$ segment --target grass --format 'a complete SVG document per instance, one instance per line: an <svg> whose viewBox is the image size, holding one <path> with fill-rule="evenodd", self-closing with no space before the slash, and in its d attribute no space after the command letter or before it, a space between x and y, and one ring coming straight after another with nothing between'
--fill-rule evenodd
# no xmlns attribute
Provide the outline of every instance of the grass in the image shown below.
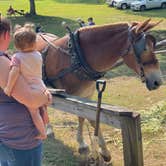
<svg viewBox="0 0 166 166"><path fill-rule="evenodd" d="M125 66L124 65L117 68L107 74L107 86L103 96L103 102L110 104L123 106L137 112L141 113L144 154L144 158L145 166L164 166L166 162L165 156L166 150L166 137L165 126L166 116L165 112L166 106L165 100L166 96L166 86L164 85L156 91L148 91L138 78L136 78L134 73ZM94 18L96 24L103 24L121 22L144 21L150 17L155 22L162 19L164 21L150 32L156 37L158 41L166 38L166 25L165 10L155 9L157 10L150 10L143 12L133 12L129 10L118 10L113 8L109 8L106 4L98 4L96 0L91 0L84 1L80 0L35 0L38 15L33 17L24 17L18 16L10 18L14 26L16 23L23 24L26 22L32 22L36 24L40 23L44 27L45 31L62 36L67 32L62 28L61 23L62 21L66 21L74 31L78 27L77 18L81 18L85 20L90 16ZM49 109L50 120L54 127L55 139L49 139L44 142L44 166L79 166L80 156L77 151L78 145L76 141L76 132L78 123L77 121L77 117L72 115L55 110ZM104 130L104 136L111 151L113 160L115 166L123 166L122 143L120 130L115 129L109 126L102 125L102 129ZM15 9L22 9L28 12L29 10L29 1L15 0L7 0L5 1L0 1L0 10L4 16L5 15L10 3ZM93 134L93 130L86 121L85 129L84 127L86 142L90 143L89 135ZM166 72L166 57L162 55L159 56L162 71L164 75ZM97 93L94 93L93 100L97 100ZM89 133L87 128L91 131Z"/></svg>

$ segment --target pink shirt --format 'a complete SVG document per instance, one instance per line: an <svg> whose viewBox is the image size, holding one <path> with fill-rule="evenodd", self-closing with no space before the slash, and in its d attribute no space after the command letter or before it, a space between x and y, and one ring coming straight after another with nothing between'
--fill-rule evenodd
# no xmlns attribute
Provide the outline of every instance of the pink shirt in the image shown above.
<svg viewBox="0 0 166 166"><path fill-rule="evenodd" d="M19 66L20 70L20 72L25 79L28 83L29 85L30 83L31 88L40 90L44 91L46 88L42 80L42 58L41 54L37 51L32 51L34 52L18 52L13 55L11 62L11 66Z"/></svg>

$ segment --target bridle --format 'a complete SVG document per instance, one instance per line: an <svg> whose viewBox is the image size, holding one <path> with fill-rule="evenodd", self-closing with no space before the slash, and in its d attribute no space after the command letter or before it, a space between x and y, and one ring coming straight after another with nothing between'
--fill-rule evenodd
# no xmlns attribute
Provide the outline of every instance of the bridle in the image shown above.
<svg viewBox="0 0 166 166"><path fill-rule="evenodd" d="M155 64L159 63L157 59L153 59L149 61L145 62L142 62L142 56L144 51L146 51L146 39L147 35L143 32L138 35L139 36L134 36L132 29L132 28L129 27L128 31L129 41L128 53L126 55L128 54L131 49L132 48L133 48L134 54L135 57L140 69L140 77L143 83L144 81L145 83L145 74L144 67L148 65Z"/></svg>

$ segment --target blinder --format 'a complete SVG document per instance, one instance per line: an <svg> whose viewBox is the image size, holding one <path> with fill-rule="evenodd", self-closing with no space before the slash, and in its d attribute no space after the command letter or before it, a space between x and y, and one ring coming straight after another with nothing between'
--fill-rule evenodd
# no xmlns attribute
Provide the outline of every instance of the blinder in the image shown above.
<svg viewBox="0 0 166 166"><path fill-rule="evenodd" d="M130 28L129 31L129 39L133 48L135 57L138 64L139 64L140 70L140 75L142 82L145 82L145 77L144 66L158 63L157 59L154 59L147 62L142 62L142 55L145 50L146 52L146 41L147 37L145 33L143 32L137 37L134 36L132 31L131 30ZM155 47L155 44L153 40L154 45Z"/></svg>
<svg viewBox="0 0 166 166"><path fill-rule="evenodd" d="M133 47L135 54L136 57L139 63L141 62L141 56L144 51L146 51L146 38L145 34L141 34L141 35L138 40L137 38L136 41L133 42Z"/></svg>

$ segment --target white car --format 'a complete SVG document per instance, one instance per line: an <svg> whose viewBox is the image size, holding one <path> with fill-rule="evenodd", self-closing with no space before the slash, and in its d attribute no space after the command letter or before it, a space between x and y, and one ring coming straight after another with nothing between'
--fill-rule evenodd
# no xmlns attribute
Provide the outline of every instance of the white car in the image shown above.
<svg viewBox="0 0 166 166"><path fill-rule="evenodd" d="M118 8L123 9L123 10L129 8L131 4L133 1L134 0L114 0L114 6Z"/></svg>
<svg viewBox="0 0 166 166"><path fill-rule="evenodd" d="M110 6L114 7L114 1L116 0L106 0L106 5L107 3L109 7Z"/></svg>
<svg viewBox="0 0 166 166"><path fill-rule="evenodd" d="M136 0L138 1L133 1L135 2L131 3L131 9L134 11L138 10L143 11L147 9L156 8L166 8L166 0Z"/></svg>

